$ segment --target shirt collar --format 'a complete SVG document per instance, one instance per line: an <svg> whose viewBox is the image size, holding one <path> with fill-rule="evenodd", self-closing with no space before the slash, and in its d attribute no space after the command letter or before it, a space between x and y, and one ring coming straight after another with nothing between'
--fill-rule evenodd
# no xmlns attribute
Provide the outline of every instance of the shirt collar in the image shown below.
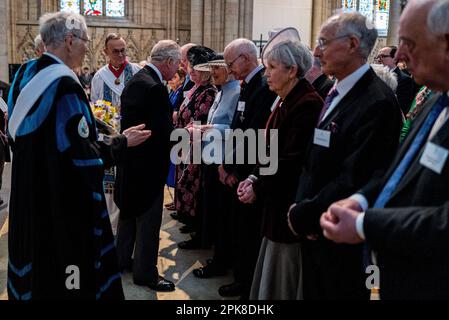
<svg viewBox="0 0 449 320"><path fill-rule="evenodd" d="M245 83L247 83L248 84L252 79L259 71L263 69L263 65L260 65L256 67L245 79Z"/></svg>
<svg viewBox="0 0 449 320"><path fill-rule="evenodd" d="M232 80L230 81L229 81L222 85L222 89L221 91L225 90L226 89L235 87L240 86L240 84L238 80Z"/></svg>
<svg viewBox="0 0 449 320"><path fill-rule="evenodd" d="M155 71L159 78L162 84L164 81L161 73L157 67L151 63L146 64Z"/></svg>
<svg viewBox="0 0 449 320"><path fill-rule="evenodd" d="M340 81L337 80L336 84L336 88L339 94L339 96L345 96L360 79L370 68L369 64L367 62L351 74L342 80Z"/></svg>
<svg viewBox="0 0 449 320"><path fill-rule="evenodd" d="M47 52L45 52L44 55L46 55L52 58L58 62L59 63L64 64L64 62L57 56L51 53Z"/></svg>

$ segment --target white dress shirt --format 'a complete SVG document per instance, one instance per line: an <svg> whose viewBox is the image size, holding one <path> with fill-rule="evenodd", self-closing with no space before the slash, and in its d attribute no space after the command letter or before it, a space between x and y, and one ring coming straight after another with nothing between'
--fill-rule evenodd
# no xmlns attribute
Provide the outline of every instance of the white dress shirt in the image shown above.
<svg viewBox="0 0 449 320"><path fill-rule="evenodd" d="M322 121L324 121L328 115L332 112L339 103L363 76L370 68L369 64L367 62L351 74L341 80L336 82L335 86L338 94L333 100L331 104L323 117Z"/></svg>
<svg viewBox="0 0 449 320"><path fill-rule="evenodd" d="M263 65L261 65L257 66L244 80L246 84L248 84L252 79L259 71L263 69Z"/></svg>

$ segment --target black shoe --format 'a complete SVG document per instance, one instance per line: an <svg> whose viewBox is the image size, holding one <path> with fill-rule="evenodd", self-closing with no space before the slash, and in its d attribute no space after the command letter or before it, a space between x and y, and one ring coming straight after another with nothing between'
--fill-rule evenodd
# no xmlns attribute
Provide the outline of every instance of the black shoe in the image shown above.
<svg viewBox="0 0 449 320"><path fill-rule="evenodd" d="M199 268L193 270L193 274L198 278L209 278L213 277L222 276L226 274L227 273L226 269L220 266L216 263L210 262L212 263L210 263L203 267Z"/></svg>
<svg viewBox="0 0 449 320"><path fill-rule="evenodd" d="M194 239L190 239L190 240L180 242L179 244L178 242L178 247L181 249L189 250L192 249L201 249L201 245L200 241Z"/></svg>
<svg viewBox="0 0 449 320"><path fill-rule="evenodd" d="M175 205L174 202L171 202L166 204L165 203L164 207L167 208L171 207Z"/></svg>
<svg viewBox="0 0 449 320"><path fill-rule="evenodd" d="M174 203L172 203L170 204L165 206L166 209L170 211L176 211L176 207Z"/></svg>
<svg viewBox="0 0 449 320"><path fill-rule="evenodd" d="M194 227L189 225L184 225L179 228L180 232L181 233L185 234L192 233L196 231Z"/></svg>
<svg viewBox="0 0 449 320"><path fill-rule="evenodd" d="M170 292L175 290L175 286L173 282L170 281L163 278L164 277L159 276L157 281L153 283L143 283L138 281L134 281L134 284L142 286L146 286L153 290L160 292Z"/></svg>
<svg viewBox="0 0 449 320"><path fill-rule="evenodd" d="M238 282L234 282L228 285L221 286L218 291L219 295L225 297L230 297L239 296L242 294L243 290L243 286Z"/></svg>

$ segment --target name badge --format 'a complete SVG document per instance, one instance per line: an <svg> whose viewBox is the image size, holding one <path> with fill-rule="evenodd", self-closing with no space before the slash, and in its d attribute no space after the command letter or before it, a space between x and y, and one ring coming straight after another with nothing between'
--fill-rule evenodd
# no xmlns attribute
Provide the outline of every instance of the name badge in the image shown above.
<svg viewBox="0 0 449 320"><path fill-rule="evenodd" d="M187 97L186 97L183 103L186 107L190 102L190 99Z"/></svg>
<svg viewBox="0 0 449 320"><path fill-rule="evenodd" d="M246 102L242 101L240 101L239 100L238 105L237 111L240 112L244 112L246 107Z"/></svg>
<svg viewBox="0 0 449 320"><path fill-rule="evenodd" d="M328 148L330 147L330 144L331 132L329 131L319 129L315 129L314 139L313 143L316 145L317 145Z"/></svg>
<svg viewBox="0 0 449 320"><path fill-rule="evenodd" d="M185 99L188 95L188 91L183 91L183 98Z"/></svg>
<svg viewBox="0 0 449 320"><path fill-rule="evenodd" d="M441 174L441 172L449 154L448 150L435 144L429 141L426 146L423 154L420 159L420 164L438 174Z"/></svg>

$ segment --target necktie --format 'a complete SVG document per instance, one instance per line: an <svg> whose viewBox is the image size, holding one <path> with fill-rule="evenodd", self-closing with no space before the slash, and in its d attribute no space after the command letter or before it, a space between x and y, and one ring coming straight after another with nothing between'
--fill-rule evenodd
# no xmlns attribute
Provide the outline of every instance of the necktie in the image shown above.
<svg viewBox="0 0 449 320"><path fill-rule="evenodd" d="M339 94L335 86L329 91L329 92L325 99L324 104L319 117L317 125L319 125L323 119L326 113L333 101L335 97L337 97Z"/></svg>
<svg viewBox="0 0 449 320"><path fill-rule="evenodd" d="M245 81L242 81L240 87L241 85L241 95L243 93L246 88L247 84Z"/></svg>
<svg viewBox="0 0 449 320"><path fill-rule="evenodd" d="M437 101L433 107L424 123L421 127L403 158L385 185L374 204L373 208L384 208L386 204L398 186L402 178L406 173L412 162L424 144L425 141L436 121L443 109L449 105L449 97L444 93ZM366 244L364 252L364 264L366 268L370 263L370 249Z"/></svg>
<svg viewBox="0 0 449 320"><path fill-rule="evenodd" d="M443 94L432 108L427 118L415 137L408 150L403 158L393 173L375 202L374 208L383 208L397 187L416 155L423 145L438 117L443 110L449 103L449 99L447 95Z"/></svg>

